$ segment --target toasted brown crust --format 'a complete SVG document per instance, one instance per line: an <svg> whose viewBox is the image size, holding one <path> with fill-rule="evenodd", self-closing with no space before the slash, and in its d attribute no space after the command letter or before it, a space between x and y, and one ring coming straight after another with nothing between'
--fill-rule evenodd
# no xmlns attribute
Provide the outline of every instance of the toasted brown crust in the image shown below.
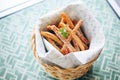
<svg viewBox="0 0 120 80"><path fill-rule="evenodd" d="M41 31L41 35L47 38L49 38L53 40L57 43L62 46L63 44L63 42L59 40L60 39L53 34L49 32L45 31Z"/></svg>
<svg viewBox="0 0 120 80"><path fill-rule="evenodd" d="M41 31L41 35L47 39L48 41L49 42L58 50L64 55L69 54L67 53L78 51L82 51L88 49L88 46L89 42L84 36L80 29L81 25L82 27L83 20L79 20L78 22L76 21L72 21L69 17L68 15L63 12L62 14L61 12L61 20L58 24L58 26L52 25L48 25L47 28L48 31ZM67 36L65 37L63 37L65 33L66 33L67 30ZM49 30L52 30L54 33L49 32ZM63 30L62 31L62 32L59 31ZM62 34L63 32L64 34Z"/></svg>

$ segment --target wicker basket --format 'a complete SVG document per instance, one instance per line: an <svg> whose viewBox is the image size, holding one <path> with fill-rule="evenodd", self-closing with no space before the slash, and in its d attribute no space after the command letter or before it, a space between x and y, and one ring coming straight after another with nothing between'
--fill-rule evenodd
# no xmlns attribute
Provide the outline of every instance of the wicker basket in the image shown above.
<svg viewBox="0 0 120 80"><path fill-rule="evenodd" d="M70 80L80 77L86 73L90 68L92 64L97 58L97 57L92 61L86 64L82 65L79 66L74 68L70 68L64 69L57 66L53 66L46 64L45 64L41 62L39 57L36 52L36 48L35 41L36 37L35 39L35 32L33 32L31 40L32 51L33 49L34 55L35 57L44 69L45 71L53 77L60 80Z"/></svg>

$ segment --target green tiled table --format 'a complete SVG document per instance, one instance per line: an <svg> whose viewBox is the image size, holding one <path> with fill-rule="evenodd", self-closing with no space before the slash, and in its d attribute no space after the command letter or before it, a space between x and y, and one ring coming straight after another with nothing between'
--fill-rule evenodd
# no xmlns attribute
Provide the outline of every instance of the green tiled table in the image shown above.
<svg viewBox="0 0 120 80"><path fill-rule="evenodd" d="M40 17L45 14L57 8L57 9L61 6L65 6L65 5L76 1L78 0L43 0L42 2L30 7L13 14L1 19L0 20L0 80L55 80L55 79L50 77L49 75L44 72L38 63L35 59L32 53L30 45L30 39L32 31L34 27L34 25L39 18ZM120 80L120 21L110 7L106 1L107 0L82 0L89 9L100 23L103 27L106 40L105 42L105 46L100 56L97 60L93 65L88 73L87 73L82 77L76 80Z"/></svg>

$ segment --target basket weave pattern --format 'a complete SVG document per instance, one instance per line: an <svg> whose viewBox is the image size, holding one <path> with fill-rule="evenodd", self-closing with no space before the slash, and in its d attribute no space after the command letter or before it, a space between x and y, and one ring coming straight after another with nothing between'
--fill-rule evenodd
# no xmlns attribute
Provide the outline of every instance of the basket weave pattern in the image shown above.
<svg viewBox="0 0 120 80"><path fill-rule="evenodd" d="M42 63L39 57L36 52L36 49L35 38L36 40L35 36L35 32L33 32L31 40L31 44L34 55L37 60L48 74L49 74L53 77L57 79L64 80L70 80L80 77L86 73L90 68L92 64L97 58L94 60L88 63L74 68L70 68L64 69L57 66L54 66Z"/></svg>

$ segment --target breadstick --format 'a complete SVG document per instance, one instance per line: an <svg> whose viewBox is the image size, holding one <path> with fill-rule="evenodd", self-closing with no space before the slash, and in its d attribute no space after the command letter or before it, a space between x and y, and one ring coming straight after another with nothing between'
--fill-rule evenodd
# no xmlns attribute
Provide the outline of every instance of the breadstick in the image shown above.
<svg viewBox="0 0 120 80"><path fill-rule="evenodd" d="M71 20L69 16L65 13L63 13L65 12L61 13L61 19L59 23L57 23L54 25L48 25L47 28L48 31L41 31L41 35L47 39L48 41L49 42L58 50L64 55L68 54L69 52L73 52L83 50L81 51L88 49L88 46L86 46L90 43L89 42L84 36L81 30L80 29L81 26L83 22L84 21L80 20L78 22L74 20L74 21ZM53 33L50 32L53 31ZM56 25L57 25L57 27L55 26Z"/></svg>
<svg viewBox="0 0 120 80"><path fill-rule="evenodd" d="M57 37L53 34L49 32L43 31L41 31L41 35L47 38L49 38L53 40L61 46L63 45L63 42L58 39L58 37Z"/></svg>
<svg viewBox="0 0 120 80"><path fill-rule="evenodd" d="M61 12L61 16L63 20L61 21L65 20L63 21L66 21L69 25L72 30L74 27L73 23L72 22L68 16L66 15L68 14L62 13ZM80 38L85 44L89 44L89 41L85 38L81 32L77 31L77 34ZM75 24L76 24L76 23L75 22ZM61 25L62 25L62 24L61 23Z"/></svg>
<svg viewBox="0 0 120 80"><path fill-rule="evenodd" d="M76 36L76 31L80 27L81 24L81 21L78 22L78 23L72 31L67 25L67 29L69 33L69 32L73 39L74 39L74 40L78 45L80 47L81 50L85 50L85 48L86 47L85 44L83 45L82 41L79 38L78 36ZM79 26L78 26L79 25ZM85 47L84 46L85 46Z"/></svg>
<svg viewBox="0 0 120 80"><path fill-rule="evenodd" d="M62 18L58 26L58 28L64 27L63 26L62 22L63 24L64 20L63 22L63 18Z"/></svg>
<svg viewBox="0 0 120 80"><path fill-rule="evenodd" d="M58 50L60 51L60 48L56 45L54 41L49 38L46 38L48 41L49 42Z"/></svg>
<svg viewBox="0 0 120 80"><path fill-rule="evenodd" d="M82 42L79 38L79 37L74 34L76 33L71 33L73 38L80 48L81 50L85 50L85 48L82 43Z"/></svg>
<svg viewBox="0 0 120 80"><path fill-rule="evenodd" d="M83 22L84 21L80 20L78 22L72 31L73 33L74 31L74 33L78 31L78 30L81 26Z"/></svg>
<svg viewBox="0 0 120 80"><path fill-rule="evenodd" d="M65 44L64 44L60 51L64 54L64 55L69 53L69 51L66 46Z"/></svg>
<svg viewBox="0 0 120 80"><path fill-rule="evenodd" d="M75 27L73 31L76 32L77 31L77 33L77 34L84 43L87 44L90 42L84 37L82 32L80 31L82 30L78 31L77 30L79 29L79 26L81 26L83 22L82 20L79 20Z"/></svg>
<svg viewBox="0 0 120 80"><path fill-rule="evenodd" d="M67 41L58 31L59 29L54 25L50 26L46 26L50 29L53 30L58 37L59 37L62 42L64 42L64 43L69 50L71 52L72 52L76 51L74 47L70 44L71 43Z"/></svg>
<svg viewBox="0 0 120 80"><path fill-rule="evenodd" d="M76 50L76 51L80 51L79 47L75 41L76 40L72 39L73 44Z"/></svg>
<svg viewBox="0 0 120 80"><path fill-rule="evenodd" d="M58 25L62 26L58 28L61 28L65 26L67 25L62 22Z"/></svg>
<svg viewBox="0 0 120 80"><path fill-rule="evenodd" d="M69 42L72 40L74 46L77 52L78 51L80 50L78 46L75 42L74 39L73 40L70 34L67 39L68 43ZM74 31L74 33L76 29L77 31L77 27ZM64 23L61 24L66 25ZM68 28L68 25L67 26ZM70 32L71 34L71 31Z"/></svg>
<svg viewBox="0 0 120 80"><path fill-rule="evenodd" d="M71 29L75 28L74 27L74 26L71 20L68 15L63 12L62 14L61 12L61 17L63 18L65 22L67 22Z"/></svg>
<svg viewBox="0 0 120 80"><path fill-rule="evenodd" d="M86 45L90 43L89 42L83 35L80 29L78 32L77 30L77 34L79 37Z"/></svg>

